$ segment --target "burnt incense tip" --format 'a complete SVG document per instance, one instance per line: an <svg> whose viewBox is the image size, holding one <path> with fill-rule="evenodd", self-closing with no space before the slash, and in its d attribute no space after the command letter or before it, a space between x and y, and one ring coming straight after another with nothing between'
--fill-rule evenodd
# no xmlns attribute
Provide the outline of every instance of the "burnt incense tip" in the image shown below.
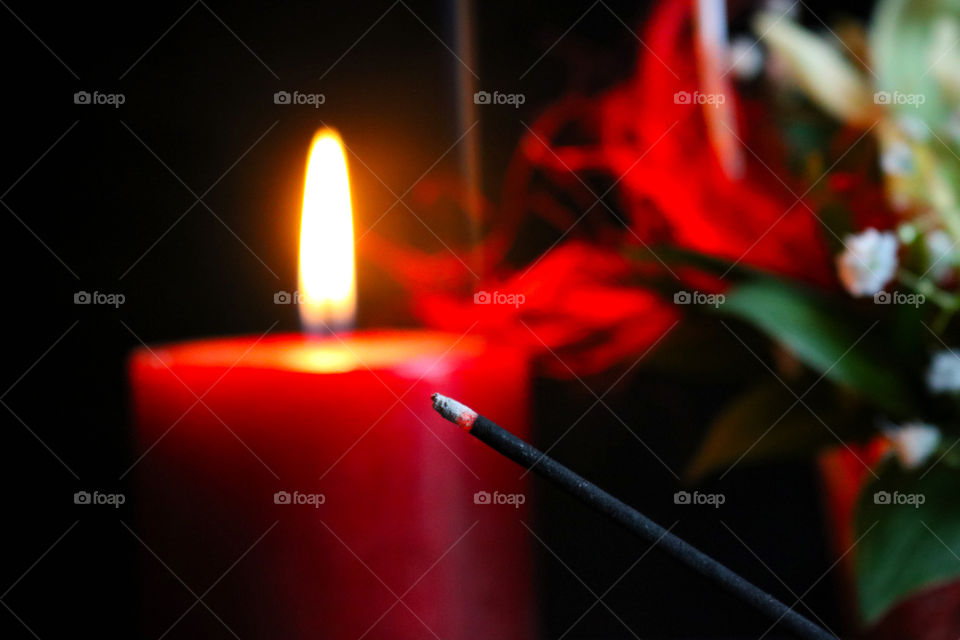
<svg viewBox="0 0 960 640"><path fill-rule="evenodd" d="M451 398L445 396L439 393L433 393L431 397L433 403L433 407L442 417L468 431L472 428L474 423L478 416L476 412L465 405Z"/></svg>

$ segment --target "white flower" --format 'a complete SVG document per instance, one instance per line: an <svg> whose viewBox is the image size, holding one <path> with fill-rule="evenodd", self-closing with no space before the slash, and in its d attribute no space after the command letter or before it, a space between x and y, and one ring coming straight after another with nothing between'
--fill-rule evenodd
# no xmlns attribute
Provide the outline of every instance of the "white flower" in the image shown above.
<svg viewBox="0 0 960 640"><path fill-rule="evenodd" d="M929 272L932 279L937 282L942 282L950 275L955 265L956 260L955 243L948 234L941 230L933 230L925 235L924 240L928 258Z"/></svg>
<svg viewBox="0 0 960 640"><path fill-rule="evenodd" d="M893 451L903 467L907 469L915 469L924 463L936 449L941 440L941 433L936 426L920 422L910 422L897 426L892 426L884 430L887 437L892 445Z"/></svg>
<svg viewBox="0 0 960 640"><path fill-rule="evenodd" d="M758 76L763 67L763 55L757 42L744 36L737 36L730 44L728 52L729 66L737 77L743 80L752 80Z"/></svg>
<svg viewBox="0 0 960 640"><path fill-rule="evenodd" d="M955 392L960 390L960 353L954 350L943 350L934 354L927 371L926 380L929 389L935 393Z"/></svg>
<svg viewBox="0 0 960 640"><path fill-rule="evenodd" d="M920 234L919 230L914 224L908 223L902 223L897 229L897 234L900 242L904 245L909 245L913 243Z"/></svg>
<svg viewBox="0 0 960 640"><path fill-rule="evenodd" d="M857 235L848 235L845 240L845 250L837 258L838 275L843 285L852 295L860 297L873 295L881 291L894 276L898 265L897 254L897 238L893 232L882 232L870 228Z"/></svg>
<svg viewBox="0 0 960 640"><path fill-rule="evenodd" d="M914 154L909 145L903 142L897 141L888 145L882 152L880 156L880 164L883 171L887 174L893 176L907 176L915 170L915 161Z"/></svg>

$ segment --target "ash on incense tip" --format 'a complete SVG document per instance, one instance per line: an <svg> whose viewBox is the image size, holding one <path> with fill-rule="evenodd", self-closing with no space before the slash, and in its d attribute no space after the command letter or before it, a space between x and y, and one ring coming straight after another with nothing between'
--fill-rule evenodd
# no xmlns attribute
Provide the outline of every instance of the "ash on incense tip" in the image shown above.
<svg viewBox="0 0 960 640"><path fill-rule="evenodd" d="M469 431L472 427L478 416L476 412L465 405L451 398L445 396L439 393L433 393L431 397L434 409L443 417L449 421L455 423L463 429Z"/></svg>

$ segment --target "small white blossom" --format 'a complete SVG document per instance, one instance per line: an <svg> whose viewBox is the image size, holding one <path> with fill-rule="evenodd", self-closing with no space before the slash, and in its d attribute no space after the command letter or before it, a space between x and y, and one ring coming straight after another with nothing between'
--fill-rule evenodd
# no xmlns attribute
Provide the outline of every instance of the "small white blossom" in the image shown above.
<svg viewBox="0 0 960 640"><path fill-rule="evenodd" d="M915 225L908 222L909 223L902 223L897 229L897 234L900 241L903 245L910 245L916 240L920 233L920 230Z"/></svg>
<svg viewBox="0 0 960 640"><path fill-rule="evenodd" d="M837 258L838 275L845 288L856 297L871 296L879 292L893 279L898 265L897 252L897 236L891 232L882 232L870 228L857 235L848 235L845 240L845 250Z"/></svg>
<svg viewBox="0 0 960 640"><path fill-rule="evenodd" d="M727 54L729 61L729 66L737 77L743 80L751 80L758 76L763 68L764 59L760 48L757 42L744 36L737 36L730 44Z"/></svg>
<svg viewBox="0 0 960 640"><path fill-rule="evenodd" d="M937 282L942 282L951 274L956 262L956 244L947 233L941 230L934 230L923 236L928 256L929 273L932 279Z"/></svg>
<svg viewBox="0 0 960 640"><path fill-rule="evenodd" d="M915 167L915 160L913 151L907 143L897 141L887 145L880 155L880 164L882 169L886 174L894 176L906 176L913 172Z"/></svg>
<svg viewBox="0 0 960 640"><path fill-rule="evenodd" d="M960 352L953 350L943 350L934 354L927 371L926 380L928 387L933 393L940 393L960 391Z"/></svg>
<svg viewBox="0 0 960 640"><path fill-rule="evenodd" d="M909 469L915 469L924 463L936 449L941 440L941 433L936 426L920 422L910 422L885 429L885 433L891 444L894 453L904 468Z"/></svg>

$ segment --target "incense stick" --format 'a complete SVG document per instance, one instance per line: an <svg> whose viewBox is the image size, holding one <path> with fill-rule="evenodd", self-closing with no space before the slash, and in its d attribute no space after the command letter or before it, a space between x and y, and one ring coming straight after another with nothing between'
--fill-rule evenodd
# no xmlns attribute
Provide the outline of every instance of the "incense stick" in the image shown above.
<svg viewBox="0 0 960 640"><path fill-rule="evenodd" d="M781 622L801 638L815 640L837 640L835 636L823 629L770 594L749 582L725 566L665 529L639 512L488 419L461 403L435 392L432 396L433 407L439 414L513 461L550 481L636 535L658 545L672 557L769 616L777 623Z"/></svg>

